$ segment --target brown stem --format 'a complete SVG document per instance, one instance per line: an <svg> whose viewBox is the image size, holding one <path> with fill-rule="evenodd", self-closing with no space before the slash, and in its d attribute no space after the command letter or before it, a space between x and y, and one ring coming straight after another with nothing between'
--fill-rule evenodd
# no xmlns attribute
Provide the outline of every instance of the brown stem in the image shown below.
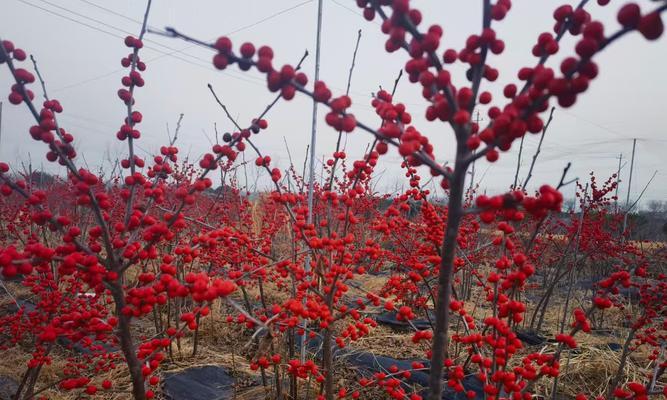
<svg viewBox="0 0 667 400"><path fill-rule="evenodd" d="M352 75L354 70L356 59L358 49L361 37L361 29L359 29L357 38L353 54L352 61L349 71L348 76L346 91L345 95L349 95L350 88L351 84ZM340 158L335 157L334 163L331 169L331 174L327 189L332 190L335 174L336 167ZM337 140L335 152L338 152L340 149L341 140L342 136L342 130L339 130Z"/></svg>
<svg viewBox="0 0 667 400"><path fill-rule="evenodd" d="M200 314L197 314L196 318L196 322L197 326L194 333L193 343L193 347L192 356L196 356L198 350L199 338L199 330Z"/></svg>
<svg viewBox="0 0 667 400"><path fill-rule="evenodd" d="M34 368L33 368L27 381L26 386L25 395L24 399L29 399L34 397L34 391L36 383L41 371L43 364L41 364Z"/></svg>
<svg viewBox="0 0 667 400"><path fill-rule="evenodd" d="M465 177L468 164L464 160L467 153L465 140L458 140L457 152L454 173L450 188L446 229L442 245L438 284L438 295L436 307L436 323L432 347L431 367L429 379L429 400L440 400L442 391L443 365L444 361L448 356L449 307L452 293L453 263L457 244L456 240L460 223L463 215L462 201L464 192Z"/></svg>
<svg viewBox="0 0 667 400"><path fill-rule="evenodd" d="M325 376L324 391L326 400L333 400L334 397L333 392L333 370L332 366L333 362L332 358L332 335L331 328L326 328L324 331L323 340L322 357L322 361L323 367L325 371Z"/></svg>
<svg viewBox="0 0 667 400"><path fill-rule="evenodd" d="M13 397L14 400L20 400L21 396L20 396L31 374L34 369L34 367L28 367L22 376L20 383Z"/></svg>
<svg viewBox="0 0 667 400"><path fill-rule="evenodd" d="M130 326L131 325L130 318L121 312L125 306L125 301L121 284L117 281L112 285L111 292L115 303L118 320L118 326L117 335L120 341L122 351L126 360L132 383L132 392L135 400L145 400L146 396L141 363L136 354L135 347L131 333Z"/></svg>
<svg viewBox="0 0 667 400"><path fill-rule="evenodd" d="M134 91L136 86L133 84L129 86L130 99L127 103L127 124L133 128L135 124L132 120L134 97ZM132 135L128 135L127 139L128 147L128 158L130 165L130 173L134 174L136 169L136 165L134 157L134 152L133 139ZM129 197L126 203L125 226L129 223L130 218L133 205L133 200L135 193L136 185L131 185L130 190ZM147 22L152 0L148 0L139 37L139 40L142 40L146 32ZM136 71L138 59L139 47L135 47L132 56L130 70L130 74Z"/></svg>
<svg viewBox="0 0 667 400"><path fill-rule="evenodd" d="M628 335L623 346L622 352L618 368L616 374L612 380L609 386L606 398L611 400L613 397L613 391L618 385L623 375L623 370L627 361L630 352L629 348L632 341L636 332L634 327L628 334Z"/></svg>
<svg viewBox="0 0 667 400"><path fill-rule="evenodd" d="M552 107L547 121L542 130L542 131L537 149L532 158L531 164L527 175L525 180L522 185L522 189L526 187L529 181L532 176L532 172L536 162L537 158L540 153L542 144L547 130L553 118L553 114L555 107ZM515 178L515 189L516 187L516 176ZM517 168L517 176L518 174L518 166Z"/></svg>

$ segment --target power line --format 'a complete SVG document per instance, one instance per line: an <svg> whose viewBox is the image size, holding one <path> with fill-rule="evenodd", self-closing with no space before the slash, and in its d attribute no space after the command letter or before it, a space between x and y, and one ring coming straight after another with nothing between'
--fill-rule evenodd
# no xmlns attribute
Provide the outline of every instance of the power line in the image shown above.
<svg viewBox="0 0 667 400"><path fill-rule="evenodd" d="M579 116L563 109L559 111L561 111L565 114L585 122L598 128L613 134L617 136L628 140L632 140L634 138L626 136L627 135L609 128L595 122Z"/></svg>
<svg viewBox="0 0 667 400"><path fill-rule="evenodd" d="M182 52L197 45L192 45L179 49L175 49L151 40L146 40L170 50L170 52L166 52L149 46L144 47L161 54L146 61L153 62L164 57L169 56L173 57L178 60L209 70L214 71L209 61L192 55ZM23 0L17 0L20 2L48 13L108 35L118 38L123 39L123 37L87 23L40 6ZM238 28L225 34L230 35L251 28L276 17L284 14L304 5L310 3L315 0L307 0L279 11L252 23ZM121 68L53 90L56 92L69 89L101 79L111 76L125 70ZM44 0L38 0L45 3L103 25L125 33L130 33L114 26L54 4ZM264 79L235 75L229 71L224 71L224 73L232 78L254 84L264 86ZM179 53L183 53L183 55L205 63L205 65L174 55ZM120 14L100 6L98 7L116 15ZM95 3L81 0L92 5Z"/></svg>
<svg viewBox="0 0 667 400"><path fill-rule="evenodd" d="M147 60L148 63L153 62L166 56L170 56L176 59L210 71L216 71L211 66L209 60L190 54L184 53L184 51L197 45L190 45L180 49L176 49L153 40L145 39L146 42L155 44L170 51L163 51L150 46L145 46L145 48L161 54L161 55ZM116 26L61 6L46 0L33 0L38 1L114 30L131 35L134 33L125 30ZM123 37L111 32L105 31L87 23L61 14L49 9L30 3L25 0L17 0L25 4L75 23L79 24L117 38L123 39ZM307 0L285 9L284 9L252 23L238 28L226 34L228 36L233 34L255 26L307 4L315 0ZM116 74L124 71L123 67L115 70L68 85L54 89L54 92L59 92L81 86ZM263 79L236 73L237 72L227 70L222 72L232 78L243 81L263 87L266 86ZM110 9L98 5L87 0L79 0L86 4L96 7L110 14L121 17L132 22L139 23L143 23L141 21L131 18ZM365 97L369 95L356 91L351 92ZM179 54L194 59L188 60L174 54ZM366 105L366 108L373 110L373 108ZM337 4L351 11L350 9L339 4ZM201 61L203 64L194 61Z"/></svg>
<svg viewBox="0 0 667 400"><path fill-rule="evenodd" d="M315 1L313 0L306 0L289 7L278 11L266 17L254 22L236 29L225 34L225 36L230 36L234 34L258 25L302 6ZM87 0L78 0L84 3L90 5L106 12L120 17L127 20L138 24L142 24L142 21L132 18L108 8ZM191 45L179 51L197 46L195 45Z"/></svg>
<svg viewBox="0 0 667 400"><path fill-rule="evenodd" d="M260 24L283 14L289 12L306 4L313 2L315 0L307 0L293 6L277 12L255 22L241 27L227 33L222 36L229 36L239 32L250 28L256 26Z"/></svg>
<svg viewBox="0 0 667 400"><path fill-rule="evenodd" d="M360 13L356 10L349 7L343 4L342 4L336 0L331 0L334 4L342 8L359 17L365 20L365 17ZM371 21L373 23L379 26L381 25L381 23L374 19L375 20Z"/></svg>
<svg viewBox="0 0 667 400"><path fill-rule="evenodd" d="M46 0L35 0L49 5L53 7L67 12L94 22L104 26L124 33L130 35L134 35L134 33L123 29L100 20L96 19L84 14L80 13L59 5ZM144 39L145 42L152 43L170 50L177 50L156 41L149 39ZM21 1L25 3L26 1L20 0Z"/></svg>
<svg viewBox="0 0 667 400"><path fill-rule="evenodd" d="M65 118L69 121L66 122L67 130L70 130L69 127L75 127L74 131L78 134L93 133L98 134L109 139L115 138L112 131L106 132L97 128L92 127L86 123L84 123L76 118L72 117L70 118ZM68 117L64 114L58 117Z"/></svg>
<svg viewBox="0 0 667 400"><path fill-rule="evenodd" d="M39 9L46 12L60 17L70 21L78 24L83 25L89 28L108 35L118 38L122 38L122 36L106 31L94 26L67 16L60 14L48 9L35 4L30 3L24 0L16 0L29 6Z"/></svg>
<svg viewBox="0 0 667 400"><path fill-rule="evenodd" d="M58 13L54 11L29 2L25 0L16 0L22 3L33 7L62 18L74 23L79 24L116 38L124 39L124 37L115 33L104 30L77 19ZM82 17L96 23L123 33L132 35L133 33L104 22L70 10L66 8L56 5L45 0L37 0L68 12L75 15ZM178 52L178 50L154 41L146 39L146 41L166 48L175 52ZM145 48L165 55L173 55L173 53L168 53L150 46L145 46ZM202 59L195 56L188 55L188 56L207 63L208 65L208 60ZM191 63L190 59L189 61L176 56L173 56L182 61Z"/></svg>
<svg viewBox="0 0 667 400"><path fill-rule="evenodd" d="M117 124L103 121L78 114L68 111L68 112L60 115L59 118L64 117L72 120L79 121L95 125L100 128L103 128L113 130L117 130L118 126Z"/></svg>
<svg viewBox="0 0 667 400"><path fill-rule="evenodd" d="M209 70L214 71L209 60L192 55L183 53L181 49L176 49L146 38L146 41L168 49L170 52L163 51L150 46L145 46L145 48L159 53L163 56L170 56L181 61ZM36 5L23 0L17 0L23 3L68 20L75 23L80 24L118 38L123 39L123 37L113 33L105 31L81 21L58 13L53 11ZM133 33L104 22L70 10L66 8L59 6L45 0L37 0L42 2L84 18L94 22L119 31L128 34L132 35ZM233 71L231 75L236 79L245 80L252 79L258 82L263 82L263 79L236 75ZM183 55L202 62L202 64L181 57L176 53L182 53ZM123 71L123 69L119 69L111 73L106 73L100 77L106 77L118 71ZM55 91L65 90L60 88ZM89 82L90 80L85 81Z"/></svg>
<svg viewBox="0 0 667 400"><path fill-rule="evenodd" d="M593 151L584 148L588 147L606 145L617 145L623 143L628 143L634 139L632 138L619 138L617 139L611 139L590 141L570 142L573 144L544 144L541 149L548 150L559 150L564 152L581 154ZM641 143L658 143L667 142L665 139L643 138L637 138L636 140ZM526 142L527 145L534 146L536 145L530 142Z"/></svg>
<svg viewBox="0 0 667 400"><path fill-rule="evenodd" d="M80 1L87 4L102 10L106 12L120 17L127 20L138 24L142 24L144 22L140 21L142 20L134 19L123 14L102 6L87 0L78 0Z"/></svg>

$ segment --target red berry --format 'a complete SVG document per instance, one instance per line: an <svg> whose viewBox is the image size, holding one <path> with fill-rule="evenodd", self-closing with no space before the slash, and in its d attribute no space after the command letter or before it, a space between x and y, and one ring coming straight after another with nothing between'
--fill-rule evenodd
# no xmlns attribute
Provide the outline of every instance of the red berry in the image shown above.
<svg viewBox="0 0 667 400"><path fill-rule="evenodd" d="M227 66L229 62L228 57L225 55L221 53L217 54L213 57L213 63L215 67L216 68L220 70L224 70Z"/></svg>
<svg viewBox="0 0 667 400"><path fill-rule="evenodd" d="M648 40L656 40L661 36L664 31L664 26L660 14L656 11L646 15L642 17L639 23L638 28L639 32Z"/></svg>
<svg viewBox="0 0 667 400"><path fill-rule="evenodd" d="M20 104L23 100L23 98L21 94L17 92L12 91L9 95L8 98L9 102L12 104L16 105Z"/></svg>
<svg viewBox="0 0 667 400"><path fill-rule="evenodd" d="M635 3L629 3L622 6L617 15L617 19L619 23L623 26L627 28L632 28L636 27L639 23L641 18L641 11L639 6Z"/></svg>
<svg viewBox="0 0 667 400"><path fill-rule="evenodd" d="M452 49L449 49L444 52L443 58L443 62L447 64L449 64L453 63L457 60L458 56L458 54L456 50Z"/></svg>
<svg viewBox="0 0 667 400"><path fill-rule="evenodd" d="M470 115L468 111L464 110L460 110L455 113L453 120L456 124L461 125L467 124L470 120Z"/></svg>
<svg viewBox="0 0 667 400"><path fill-rule="evenodd" d="M7 53L11 53L14 49L15 48L13 42L12 42L8 40L4 40L3 42L2 40L2 45L4 46L5 50Z"/></svg>
<svg viewBox="0 0 667 400"><path fill-rule="evenodd" d="M232 48L232 44L231 40L227 37L219 37L214 45L214 46L218 51L222 53L226 53L230 52Z"/></svg>
<svg viewBox="0 0 667 400"><path fill-rule="evenodd" d="M24 50L20 49L15 49L12 54L14 58L15 59L19 61L24 61L26 58L26 54Z"/></svg>
<svg viewBox="0 0 667 400"><path fill-rule="evenodd" d="M479 100L481 104L487 104L491 102L492 98L492 96L490 92L486 91L484 92L482 92L479 97Z"/></svg>
<svg viewBox="0 0 667 400"><path fill-rule="evenodd" d="M127 36L124 41L125 45L128 47L134 47L137 39L136 39L132 36Z"/></svg>
<svg viewBox="0 0 667 400"><path fill-rule="evenodd" d="M585 38L578 42L575 49L578 55L583 58L589 58L593 56L598 49L598 45L596 41L588 38Z"/></svg>
<svg viewBox="0 0 667 400"><path fill-rule="evenodd" d="M558 21L562 21L571 16L573 12L573 10L572 6L568 5L562 5L555 10L553 15L554 19Z"/></svg>
<svg viewBox="0 0 667 400"><path fill-rule="evenodd" d="M251 58L255 53L255 48L253 44L251 43L247 42L241 45L240 52L243 58Z"/></svg>

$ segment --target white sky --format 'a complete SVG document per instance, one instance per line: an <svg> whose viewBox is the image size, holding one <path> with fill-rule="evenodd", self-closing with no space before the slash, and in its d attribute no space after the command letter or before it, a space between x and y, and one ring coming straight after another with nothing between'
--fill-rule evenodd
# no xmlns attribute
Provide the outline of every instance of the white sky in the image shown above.
<svg viewBox="0 0 667 400"><path fill-rule="evenodd" d="M101 165L109 153L114 160L126 153L126 143L117 141L114 134L124 119L124 104L115 96L124 72L119 60L130 52L121 41L130 32L137 35L146 2L137 0L1 0L0 37L11 40L37 58L51 96L60 100L65 109L59 123L75 135L77 148L91 167ZM589 171L595 171L601 181L617 170L619 152L627 161L621 177L627 177L633 136L639 138L631 194L638 194L656 169L658 173L641 201L667 199L666 165L667 137L663 132L667 124L666 94L667 36L656 42L647 42L634 32L599 55L600 75L572 109L556 109L531 184L534 188L543 183L556 184L567 161L574 163L569 176L586 179ZM214 140L214 122L221 133L232 129L205 86L210 82L241 125L246 125L273 99L257 71L243 73L235 67L221 73L211 66L212 53L181 41L148 34L141 55L147 63L146 86L136 90L136 109L144 114L139 154L154 153L167 141L166 124L173 130L179 113L185 114L179 140L180 151L195 160L210 148L209 140ZM303 69L313 77L317 0L190 1L154 0L149 20L151 27L173 26L191 35L208 41L230 32L235 47L246 41L273 46L275 54L274 65L295 64L307 48L311 53ZM369 102L370 93L381 85L389 88L408 56L401 52L387 54L378 24L364 21L352 0L324 0L321 76L337 94L343 94L358 28L363 32L352 83L353 113L362 121L377 126L377 119ZM507 19L494 25L500 38L506 41L506 52L488 60L502 72L497 82L482 85L500 98L503 85L514 81L519 67L536 63L530 51L538 34L553 27L552 11L563 0L515 0ZM288 141L295 164L301 166L310 132L311 101L299 95L291 102L282 101L268 114L269 129L253 140L283 168L288 165L283 137ZM6 100L10 83L7 67L0 70L0 92L4 103L0 159L17 165L32 158L33 165L53 170L44 159L45 147L29 138L30 117L25 107L12 106ZM481 21L481 1L453 0L413 0L413 4L422 10L426 23L441 23L445 31L442 48L461 48L470 33L478 33ZM419 87L409 83L405 76L397 89L397 98L409 107L417 127L434 142L439 162L452 157L453 134L444 123L426 123ZM484 176L480 186L491 193L504 191L513 181L518 144L490 168L486 162L478 163L478 177ZM401 179L398 153L393 149L376 170L383 173L378 189L392 190ZM324 125L321 112L317 148L319 157L334 150L336 133ZM347 136L348 157L360 158L371 137L360 130ZM603 9L591 1L588 9L612 31L619 29L614 17L618 1ZM525 175L539 136L527 138L521 177ZM557 67L561 58L572 53L573 40L566 40L550 65ZM454 78L460 85L464 77L462 69L453 69ZM654 2L642 1L642 8L656 7ZM262 178L259 188L268 188L268 180ZM624 200L627 188L627 178L621 191ZM564 193L571 197L572 185Z"/></svg>

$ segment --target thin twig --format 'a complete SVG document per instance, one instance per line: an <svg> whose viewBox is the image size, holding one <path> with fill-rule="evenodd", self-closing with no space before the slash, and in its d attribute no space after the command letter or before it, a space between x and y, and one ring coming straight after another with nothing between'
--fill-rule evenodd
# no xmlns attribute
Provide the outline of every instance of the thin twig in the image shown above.
<svg viewBox="0 0 667 400"><path fill-rule="evenodd" d="M347 83L346 90L346 95L349 95L351 85L351 81L355 65L357 53L361 37L361 31L363 30L359 29L357 38L353 54L351 65L349 70ZM328 186L327 186L330 191L332 188L335 175L335 171L339 160L338 156L334 158L334 163L331 169L331 174ZM342 130L339 130L337 140L335 152L337 153L340 151L340 147L342 135Z"/></svg>
<svg viewBox="0 0 667 400"><path fill-rule="evenodd" d="M539 143L535 153L534 153L528 173L522 185L523 188L526 188L529 181L532 176L533 169L536 163L537 158L541 151L541 147L546 133L549 126L553 118L553 113L556 107L552 107L550 113L549 117L547 121L542 130Z"/></svg>

